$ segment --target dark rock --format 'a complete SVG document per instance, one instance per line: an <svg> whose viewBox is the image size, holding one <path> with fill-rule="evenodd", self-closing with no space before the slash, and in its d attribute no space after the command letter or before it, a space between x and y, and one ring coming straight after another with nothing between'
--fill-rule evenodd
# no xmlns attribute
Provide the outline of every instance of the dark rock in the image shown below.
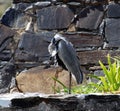
<svg viewBox="0 0 120 111"><path fill-rule="evenodd" d="M69 27L71 21L74 16L73 12L65 5L61 5L63 6L53 6L39 10L38 12L37 10L37 17L38 15L37 24L39 29L46 29L50 30L63 29L68 28L68 25Z"/></svg>
<svg viewBox="0 0 120 111"><path fill-rule="evenodd" d="M89 6L86 8L85 8L81 11L80 12L77 16L77 19L80 21L77 21L76 28L81 29L85 29L90 30L97 29L101 22L103 18L103 14L104 16L103 11L104 13L103 6L102 5L98 5L96 6Z"/></svg>
<svg viewBox="0 0 120 111"><path fill-rule="evenodd" d="M0 69L0 93L4 93L9 92L10 87L11 83L12 77L15 76L15 67L13 63L6 63L5 66Z"/></svg>
<svg viewBox="0 0 120 111"><path fill-rule="evenodd" d="M1 52L10 44L13 39L14 34L15 36L15 31L4 25L0 24L0 52Z"/></svg>
<svg viewBox="0 0 120 111"><path fill-rule="evenodd" d="M3 15L1 19L1 23L7 26L17 28L24 28L27 24L29 21L29 16L28 16L24 13L23 12L26 7L30 5L31 4L22 3L18 3L20 4L17 4L13 7L15 8L8 8L4 14Z"/></svg>
<svg viewBox="0 0 120 111"><path fill-rule="evenodd" d="M107 17L112 18L120 18L120 4L112 4L108 5Z"/></svg>
<svg viewBox="0 0 120 111"><path fill-rule="evenodd" d="M120 55L120 51L118 50L119 51L115 50L117 51L112 50L114 51L110 50L96 50L92 51L88 51L78 52L78 54L80 61L81 65L99 65L98 61L101 60L104 64L108 64L107 61L107 57L106 59L107 54L110 54L112 57Z"/></svg>
<svg viewBox="0 0 120 111"><path fill-rule="evenodd" d="M106 19L106 23L105 32L105 36L108 42L108 47L120 47L120 39L118 39L120 34L120 19Z"/></svg>
<svg viewBox="0 0 120 111"><path fill-rule="evenodd" d="M14 15L17 15L17 11L16 10L12 8L8 8L1 18L1 23L7 26L12 27L14 23L15 17Z"/></svg>
<svg viewBox="0 0 120 111"><path fill-rule="evenodd" d="M105 111L110 110L108 111L117 110L115 111L120 110L120 108L116 107L115 104L120 104L118 100L119 96L118 98L118 95L96 95L92 94L94 95L86 95L84 99L82 101L79 97L79 104L82 103L82 104L86 103L86 105L78 105L78 110L74 110L77 111L82 110L86 111L90 111L88 110L93 111L102 111L100 110Z"/></svg>
<svg viewBox="0 0 120 111"><path fill-rule="evenodd" d="M0 54L0 61L8 61L12 58L12 54L7 52L3 52L1 53Z"/></svg>
<svg viewBox="0 0 120 111"><path fill-rule="evenodd" d="M96 34L88 33L80 33L76 34L64 34L64 35L68 40L72 42L75 47L78 48L93 47L99 47L103 45L103 43L102 36Z"/></svg>
<svg viewBox="0 0 120 111"><path fill-rule="evenodd" d="M42 32L40 33L35 34L33 33L23 33L19 43L18 46L18 48L15 55L15 60L18 61L32 61L30 62L35 61L33 62L37 61L38 62L43 61L49 58L48 47L49 44L51 39L49 38L53 36L49 36L53 33L50 34L46 32Z"/></svg>
<svg viewBox="0 0 120 111"><path fill-rule="evenodd" d="M12 36L11 38L8 38L3 41L1 42L3 42L0 47L0 52L1 52L6 48L7 48L9 44L10 44L13 40Z"/></svg>
<svg viewBox="0 0 120 111"><path fill-rule="evenodd" d="M83 95L85 94L77 95L44 95L39 93L37 94L32 94L27 93L23 94L19 93L14 93L16 94L8 94L0 95L0 110L3 111L18 111L16 110L22 111L26 111L24 110L31 111L119 111L120 109L119 104L120 106L120 96L116 94L93 94Z"/></svg>

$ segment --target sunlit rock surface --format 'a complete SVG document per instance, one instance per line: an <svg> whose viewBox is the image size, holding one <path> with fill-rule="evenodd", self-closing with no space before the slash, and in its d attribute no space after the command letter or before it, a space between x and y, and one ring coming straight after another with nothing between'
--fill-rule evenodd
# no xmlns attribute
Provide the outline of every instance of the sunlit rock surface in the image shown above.
<svg viewBox="0 0 120 111"><path fill-rule="evenodd" d="M60 81L66 86L68 87L69 85L69 73L67 71L63 70L59 67L56 68L54 67L47 68L47 69L43 67L37 67L21 72L16 78L17 86L19 90L19 91L24 92L38 92L48 94L58 93L54 90L60 90L64 87L62 85L53 79L54 78L58 79ZM75 79L76 78L72 78L72 86L73 86L77 85L77 83Z"/></svg>

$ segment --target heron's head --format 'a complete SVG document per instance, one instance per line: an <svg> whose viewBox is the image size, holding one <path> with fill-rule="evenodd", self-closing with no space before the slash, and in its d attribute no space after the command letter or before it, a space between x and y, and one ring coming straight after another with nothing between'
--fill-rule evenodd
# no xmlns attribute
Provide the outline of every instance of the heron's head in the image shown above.
<svg viewBox="0 0 120 111"><path fill-rule="evenodd" d="M51 42L48 47L48 50L51 56L55 56L57 53L57 45L60 40L61 40L59 35L57 34L52 38Z"/></svg>
<svg viewBox="0 0 120 111"><path fill-rule="evenodd" d="M60 34L56 34L52 40L51 41L51 42L48 47L48 50L51 55L54 56L57 54L58 50L58 45L59 41L63 40L67 42L65 38Z"/></svg>
<svg viewBox="0 0 120 111"><path fill-rule="evenodd" d="M57 45L57 43L60 43L58 42L62 40L66 42L66 44L69 44L73 46L74 45L70 42L64 37L60 34L56 34L53 39L53 44Z"/></svg>
<svg viewBox="0 0 120 111"><path fill-rule="evenodd" d="M57 34L54 36L55 42L59 42L61 40L67 41L66 40L61 34Z"/></svg>

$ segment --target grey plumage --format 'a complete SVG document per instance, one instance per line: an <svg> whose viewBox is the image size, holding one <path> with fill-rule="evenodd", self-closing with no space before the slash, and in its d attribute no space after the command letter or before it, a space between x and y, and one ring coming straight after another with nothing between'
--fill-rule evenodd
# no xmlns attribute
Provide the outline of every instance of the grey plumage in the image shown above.
<svg viewBox="0 0 120 111"><path fill-rule="evenodd" d="M74 49L72 44L69 42L63 37L61 36L63 35L56 34L53 39L52 39L50 44L48 48L48 50L52 57L55 57L57 61L58 65L59 65L65 69L67 70L74 75L76 79L78 84L82 83L83 79L83 75L81 69L80 70L80 65L75 49Z"/></svg>

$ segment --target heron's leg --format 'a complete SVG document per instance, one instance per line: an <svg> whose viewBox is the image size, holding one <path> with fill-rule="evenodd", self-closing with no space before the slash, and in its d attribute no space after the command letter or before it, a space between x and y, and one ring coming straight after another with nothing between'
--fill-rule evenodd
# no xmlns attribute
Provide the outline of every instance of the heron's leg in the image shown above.
<svg viewBox="0 0 120 111"><path fill-rule="evenodd" d="M55 77L57 80L59 76L59 73L63 71L63 68L56 66ZM54 94L57 92L55 91L57 85L55 84L57 84L55 80L54 82L54 89L55 87L54 92Z"/></svg>
<svg viewBox="0 0 120 111"><path fill-rule="evenodd" d="M69 94L71 94L71 83L72 75L70 71L69 76Z"/></svg>
<svg viewBox="0 0 120 111"><path fill-rule="evenodd" d="M55 79L58 79L58 73L59 73L57 68L55 74ZM54 88L54 95L56 93L55 88L56 90L56 81L54 79L54 86L55 90Z"/></svg>

